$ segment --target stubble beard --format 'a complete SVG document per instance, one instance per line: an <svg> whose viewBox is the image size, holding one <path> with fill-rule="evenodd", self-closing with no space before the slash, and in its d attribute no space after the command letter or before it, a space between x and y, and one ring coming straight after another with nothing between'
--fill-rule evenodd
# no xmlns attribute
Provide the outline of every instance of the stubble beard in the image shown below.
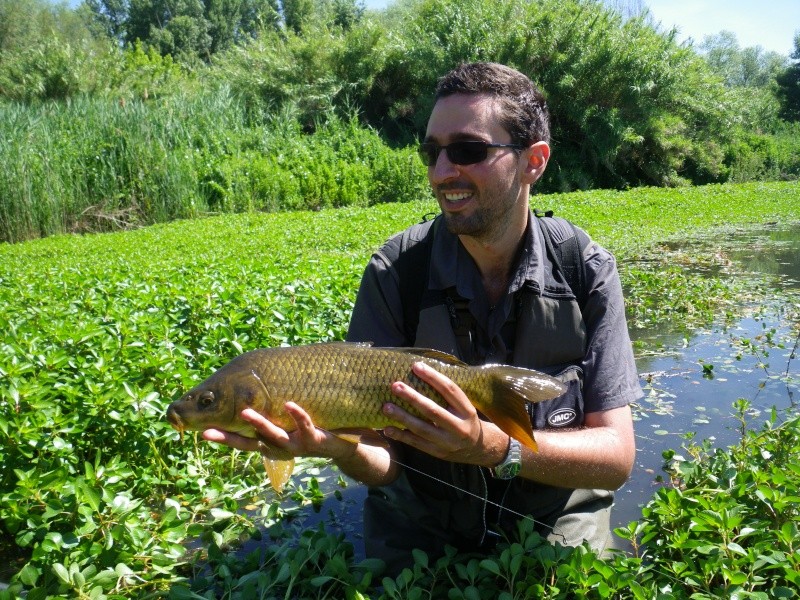
<svg viewBox="0 0 800 600"><path fill-rule="evenodd" d="M468 236L484 244L489 244L498 239L504 234L513 219L514 208L519 200L520 185L516 184L510 189L486 196L491 199L484 203L478 198L476 209L470 214L452 213L442 210L445 224L450 233L461 236Z"/></svg>

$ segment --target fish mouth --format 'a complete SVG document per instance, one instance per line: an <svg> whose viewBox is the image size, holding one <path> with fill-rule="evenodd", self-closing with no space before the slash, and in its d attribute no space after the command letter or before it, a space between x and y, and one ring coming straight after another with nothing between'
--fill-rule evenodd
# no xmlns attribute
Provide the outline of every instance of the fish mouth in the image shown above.
<svg viewBox="0 0 800 600"><path fill-rule="evenodd" d="M167 411L166 417L171 426L178 431L181 443L182 441L183 443L185 427L177 411L171 406L170 406Z"/></svg>

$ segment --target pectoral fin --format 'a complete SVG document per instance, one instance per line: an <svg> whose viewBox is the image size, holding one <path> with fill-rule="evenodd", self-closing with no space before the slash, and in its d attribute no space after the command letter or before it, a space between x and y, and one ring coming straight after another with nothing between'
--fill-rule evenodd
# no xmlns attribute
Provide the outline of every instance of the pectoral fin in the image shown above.
<svg viewBox="0 0 800 600"><path fill-rule="evenodd" d="M490 405L480 407L481 412L504 432L535 452L539 450L533 435L530 418L522 403L516 398L512 397L510 402L496 402Z"/></svg>

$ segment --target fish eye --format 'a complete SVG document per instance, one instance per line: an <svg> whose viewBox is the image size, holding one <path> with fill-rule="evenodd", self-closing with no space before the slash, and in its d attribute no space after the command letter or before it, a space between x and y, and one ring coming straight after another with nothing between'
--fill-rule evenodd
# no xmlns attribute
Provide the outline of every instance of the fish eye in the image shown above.
<svg viewBox="0 0 800 600"><path fill-rule="evenodd" d="M209 391L203 391L198 397L198 404L202 407L207 407L214 403L215 399L213 392Z"/></svg>

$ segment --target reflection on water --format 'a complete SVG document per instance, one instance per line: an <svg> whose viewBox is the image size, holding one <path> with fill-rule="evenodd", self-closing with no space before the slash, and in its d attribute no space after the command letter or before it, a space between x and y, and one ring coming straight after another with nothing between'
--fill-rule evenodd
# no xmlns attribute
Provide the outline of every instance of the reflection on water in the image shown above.
<svg viewBox="0 0 800 600"><path fill-rule="evenodd" d="M698 272L705 272L715 275L731 274L739 277L753 274L764 277L778 288L784 290L800 289L800 222L786 226L762 227L744 230L738 230L716 235L712 238L691 239L684 242L671 242L664 245L667 251L679 251L691 253L710 252L714 254L716 260L711 264L696 263L688 267Z"/></svg>
<svg viewBox="0 0 800 600"><path fill-rule="evenodd" d="M693 434L696 440L711 439L718 448L738 442L738 422L734 416L733 403L742 398L751 403L750 423L753 428L760 427L773 407L784 410L800 399L800 368L797 357L798 321L800 313L796 293L800 287L800 224L789 227L742 231L684 244L681 249L712 250L722 257L726 273L739 277L749 277L775 290L775 300L764 306L747 307L749 315L731 327L720 326L685 337L685 333L667 328L655 331L632 331L632 338L643 343L642 348L660 347L657 355L640 352L636 362L648 397L638 407L636 429L638 451L635 471L630 480L619 492L615 516L618 525L640 518L640 507L651 498L663 465L662 452L671 449L679 450L687 434Z"/></svg>
<svg viewBox="0 0 800 600"><path fill-rule="evenodd" d="M743 247L734 248L730 253L730 259L741 265L746 272L750 272L775 276L778 280L780 288L791 289L800 289L800 225L792 228L757 231L739 235L739 240L744 242Z"/></svg>
<svg viewBox="0 0 800 600"><path fill-rule="evenodd" d="M732 328L704 332L696 336L684 347L669 349L661 356L637 361L647 396L637 407L636 437L638 450L635 470L630 480L619 493L615 519L619 525L639 518L639 508L651 497L663 464L662 453L669 449L679 450L687 434L694 434L696 440L711 439L718 448L732 445L740 439L738 431L739 422L734 415L733 403L740 399L749 401L752 408L748 415L751 428L760 428L774 406L779 410L794 406L800 398L800 366L794 345L798 335L796 306L790 314L777 302L758 317L745 318ZM793 315L791 322L786 315Z"/></svg>

